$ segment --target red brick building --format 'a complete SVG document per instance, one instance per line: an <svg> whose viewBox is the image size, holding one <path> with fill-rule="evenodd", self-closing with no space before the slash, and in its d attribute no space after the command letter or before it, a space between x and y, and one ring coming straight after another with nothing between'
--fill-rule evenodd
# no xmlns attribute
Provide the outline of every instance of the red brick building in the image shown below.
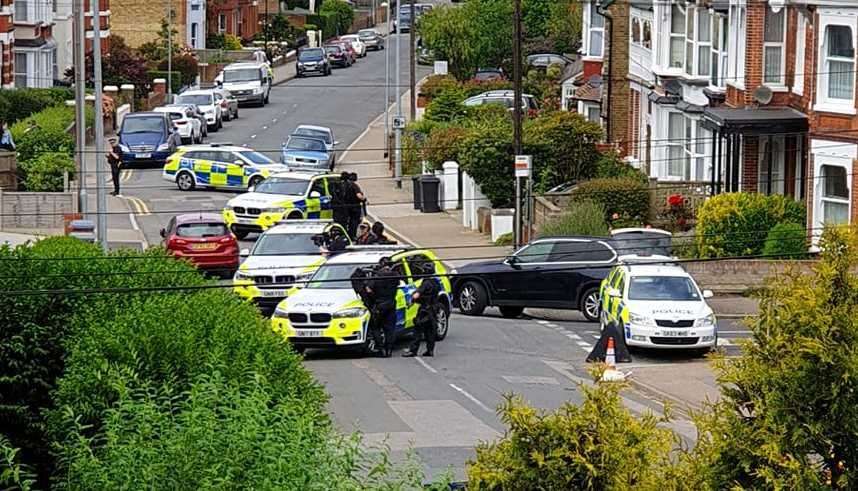
<svg viewBox="0 0 858 491"><path fill-rule="evenodd" d="M14 83L13 70L13 61L14 27L12 13L12 0L0 0L0 87L5 88L12 88Z"/></svg>
<svg viewBox="0 0 858 491"><path fill-rule="evenodd" d="M260 30L259 19L259 9L257 0L226 0L219 2L208 2L207 34L229 34L237 36L246 41L252 40ZM276 5L276 1L271 0L270 4Z"/></svg>

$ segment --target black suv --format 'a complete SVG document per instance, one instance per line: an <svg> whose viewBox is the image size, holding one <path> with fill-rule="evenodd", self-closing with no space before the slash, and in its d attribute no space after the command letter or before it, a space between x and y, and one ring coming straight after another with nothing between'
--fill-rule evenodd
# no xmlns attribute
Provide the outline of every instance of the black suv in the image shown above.
<svg viewBox="0 0 858 491"><path fill-rule="evenodd" d="M618 257L616 249L609 238L577 237L548 237L535 240L502 261L488 261L469 264L454 270L453 289L455 302L461 312L467 315L480 315L487 306L499 306L502 316L511 318L521 315L525 307L556 308L579 310L590 321L598 320L600 281L605 278Z"/></svg>
<svg viewBox="0 0 858 491"><path fill-rule="evenodd" d="M297 77L300 78L305 76L310 73L315 73L323 76L327 76L331 74L331 67L325 52L324 48L300 48L298 54L296 68Z"/></svg>

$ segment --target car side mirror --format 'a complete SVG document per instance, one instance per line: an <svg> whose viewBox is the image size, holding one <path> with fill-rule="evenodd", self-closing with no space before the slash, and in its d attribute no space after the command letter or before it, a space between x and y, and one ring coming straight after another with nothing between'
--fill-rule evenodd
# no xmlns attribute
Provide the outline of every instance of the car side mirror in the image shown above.
<svg viewBox="0 0 858 491"><path fill-rule="evenodd" d="M714 297L714 292L710 290L703 290L703 297L708 299Z"/></svg>
<svg viewBox="0 0 858 491"><path fill-rule="evenodd" d="M237 159L233 162L235 165L244 166L245 164L245 162Z"/></svg>
<svg viewBox="0 0 858 491"><path fill-rule="evenodd" d="M337 146L341 143L338 141L334 141L333 144L335 146Z"/></svg>
<svg viewBox="0 0 858 491"><path fill-rule="evenodd" d="M321 197L321 194L317 191L311 191L309 195L310 198L317 198Z"/></svg>
<svg viewBox="0 0 858 491"><path fill-rule="evenodd" d="M162 238L166 238L167 234L166 235L166 230L163 228L161 228L159 232L159 233Z"/></svg>
<svg viewBox="0 0 858 491"><path fill-rule="evenodd" d="M240 250L240 256L245 257L249 256L250 255L250 251L248 248L244 248Z"/></svg>
<svg viewBox="0 0 858 491"><path fill-rule="evenodd" d="M520 269L519 260L516 256L508 256L504 261L505 263L515 269Z"/></svg>

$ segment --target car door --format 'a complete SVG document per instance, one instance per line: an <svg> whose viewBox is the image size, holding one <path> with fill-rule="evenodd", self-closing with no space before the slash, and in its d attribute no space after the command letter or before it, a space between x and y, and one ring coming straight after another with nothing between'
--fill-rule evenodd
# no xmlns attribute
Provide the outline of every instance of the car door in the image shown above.
<svg viewBox="0 0 858 491"><path fill-rule="evenodd" d="M320 203L321 217L324 219L332 219L333 217L332 197L339 183L339 176L325 176L320 179L324 180L324 192L321 192L322 196L320 199Z"/></svg>
<svg viewBox="0 0 858 491"><path fill-rule="evenodd" d="M207 151L209 159L208 163L209 181L209 186L222 187L228 187L227 171L232 157L231 151L229 152L218 150Z"/></svg>
<svg viewBox="0 0 858 491"><path fill-rule="evenodd" d="M570 238L558 240L549 258L549 264L544 267L542 278L544 283L552 285L543 298L547 306L552 306L570 308L576 308L578 304L578 297L585 288L599 288L601 281L609 274L616 256L613 251L601 241L590 239L576 239Z"/></svg>
<svg viewBox="0 0 858 491"><path fill-rule="evenodd" d="M411 291L416 291L425 280L422 276L434 273L434 268L432 263L426 255L419 253L414 253L407 256L405 259L408 270L408 285L412 287ZM406 325L413 326L420 305L411 301L407 298L408 302L408 306L406 310Z"/></svg>
<svg viewBox="0 0 858 491"><path fill-rule="evenodd" d="M535 299L540 297L540 291L546 288L540 280L540 276L547 261L554 244L554 240L542 240L527 245L505 260L501 271L490 274L488 278L493 286L493 299L499 304L515 304L520 305L529 304Z"/></svg>
<svg viewBox="0 0 858 491"><path fill-rule="evenodd" d="M323 202L330 209L330 198L327 193L327 184L324 176L317 176L312 179L305 202L306 204L306 218L314 219L321 218L333 218L329 211L323 209ZM323 214L324 210L328 213Z"/></svg>

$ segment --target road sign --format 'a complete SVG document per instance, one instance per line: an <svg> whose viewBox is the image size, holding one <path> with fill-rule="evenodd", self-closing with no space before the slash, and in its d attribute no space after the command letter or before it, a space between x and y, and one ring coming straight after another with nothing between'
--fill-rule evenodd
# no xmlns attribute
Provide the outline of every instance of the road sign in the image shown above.
<svg viewBox="0 0 858 491"><path fill-rule="evenodd" d="M532 156L528 155L517 155L515 158L515 177L531 177L532 161Z"/></svg>
<svg viewBox="0 0 858 491"><path fill-rule="evenodd" d="M404 129L406 126L406 120L404 116L395 116L393 119L393 128L396 129Z"/></svg>

